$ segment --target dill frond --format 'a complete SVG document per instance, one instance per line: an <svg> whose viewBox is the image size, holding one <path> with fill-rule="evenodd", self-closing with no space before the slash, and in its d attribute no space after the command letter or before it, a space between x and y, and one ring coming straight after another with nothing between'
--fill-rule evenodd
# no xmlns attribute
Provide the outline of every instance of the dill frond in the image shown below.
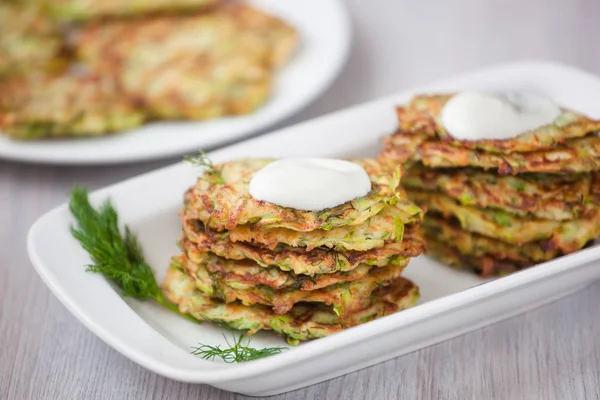
<svg viewBox="0 0 600 400"><path fill-rule="evenodd" d="M249 347L251 339L249 337L245 344L243 344L244 335L240 335L236 340L235 335L232 334L232 343L230 343L224 335L225 340L227 344L228 348L223 348L219 345L215 346L203 344L199 344L197 347L193 347L192 354L199 356L203 359L208 360L213 360L218 357L227 363L236 363L249 361L259 359L278 354L289 348L285 347L268 347L260 349Z"/></svg>
<svg viewBox="0 0 600 400"><path fill-rule="evenodd" d="M225 180L222 176L220 169L216 168L213 163L205 152L199 149L199 154L194 156L190 155L184 157L184 161L188 162L196 166L202 167L204 170L204 175L200 178L212 184L225 184Z"/></svg>
<svg viewBox="0 0 600 400"><path fill-rule="evenodd" d="M164 297L156 281L152 270L145 260L141 247L136 237L126 225L124 238L119 230L117 213L109 200L105 201L97 211L89 202L87 189L76 186L72 189L69 208L76 222L75 226L70 227L71 232L90 256L93 263L86 266L87 271L99 273L119 287L123 296L144 300L153 299L160 304L190 320L198 322L195 318L186 314L180 314L178 308Z"/></svg>

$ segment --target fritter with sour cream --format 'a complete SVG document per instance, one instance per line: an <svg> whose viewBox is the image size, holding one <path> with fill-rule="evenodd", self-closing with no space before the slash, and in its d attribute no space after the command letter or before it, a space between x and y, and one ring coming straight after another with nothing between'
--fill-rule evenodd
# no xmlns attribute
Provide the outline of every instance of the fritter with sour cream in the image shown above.
<svg viewBox="0 0 600 400"><path fill-rule="evenodd" d="M452 146L452 148L465 148L493 153L509 154L552 149L570 139L583 137L600 130L600 121L593 120L571 110L561 109L562 113L549 125L542 126L532 131L522 133L514 138L502 140L483 139L479 140L459 140L452 137L451 132L447 132L441 120L441 113L444 106L453 95L448 93L441 95L427 95L415 96L408 105L397 108L397 113L400 131L408 133L415 133L431 138L437 138L445 145Z"/></svg>
<svg viewBox="0 0 600 400"><path fill-rule="evenodd" d="M358 160L354 161L365 169L371 180L372 187L370 192L365 196L357 198L338 206L317 212L286 208L253 198L249 192L249 183L253 174L274 160L270 159L244 159L218 165L201 176L194 187L186 195L186 208L185 219L199 219L208 229L217 231L230 230L249 223L256 228L281 228L302 232L310 232L318 229L328 231L336 227L361 225L390 205L398 204L398 210L407 216L420 215L421 211L404 197L399 186L401 173L401 166L388 170L375 160ZM290 240L277 240L296 246L301 245ZM385 232L379 232L380 240L385 240ZM392 234L396 229L387 230L388 235Z"/></svg>

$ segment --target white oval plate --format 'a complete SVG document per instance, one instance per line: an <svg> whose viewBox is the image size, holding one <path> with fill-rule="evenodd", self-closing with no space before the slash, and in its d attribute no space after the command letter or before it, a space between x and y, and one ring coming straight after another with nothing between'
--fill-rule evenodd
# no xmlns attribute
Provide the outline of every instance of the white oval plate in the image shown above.
<svg viewBox="0 0 600 400"><path fill-rule="evenodd" d="M600 277L600 245L497 279L483 281L472 274L451 269L423 256L412 261L404 274L420 287L421 297L416 307L326 337L299 345L281 354L247 363L231 364L203 360L190 354L190 348L200 342L212 345L226 345L223 336L231 333L210 323L194 324L152 303L124 299L100 275L84 272L90 258L70 234L68 228L72 221L66 204L41 217L30 230L28 241L29 255L40 276L62 303L86 326L108 344L135 362L159 374L181 381L210 384L223 389L251 395L271 395L295 389L345 374L439 342L521 313L581 289ZM529 87L557 99L562 105L579 110L596 118L600 116L600 79L579 70L547 63L517 63L492 68L351 108L210 153L213 162L249 156L258 157L322 156L347 157L376 156L380 147L380 137L393 131L396 125L394 106L406 102L414 92L445 91L465 89L514 89ZM108 197L112 199L122 223L127 224L136 232L159 281L163 280L171 256L178 253L176 242L182 229L177 214L182 202L182 193L194 182L199 170L185 163L180 163L123 182L93 193L90 199L97 204ZM284 346L286 341L272 333L260 332L253 337L253 347Z"/></svg>
<svg viewBox="0 0 600 400"><path fill-rule="evenodd" d="M166 122L152 123L135 130L115 135L96 138L72 139L53 141L20 142L12 141L0 134L0 158L42 163L65 164L106 164L132 162L172 156L200 149L208 149L237 140L266 128L288 117L306 106L327 89L340 72L348 56L351 40L351 30L350 19L342 0L313 0L291 1L269 0L249 0L248 2L289 22L299 31L301 44L294 57L278 74L271 99L260 109L251 115L236 117L229 117L207 122Z"/></svg>

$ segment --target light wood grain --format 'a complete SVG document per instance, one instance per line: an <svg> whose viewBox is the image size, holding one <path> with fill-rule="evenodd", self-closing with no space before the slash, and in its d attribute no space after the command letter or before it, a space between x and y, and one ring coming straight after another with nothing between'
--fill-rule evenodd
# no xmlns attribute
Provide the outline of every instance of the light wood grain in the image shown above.
<svg viewBox="0 0 600 400"><path fill-rule="evenodd" d="M0 162L0 399L22 400L27 399L240 399L244 397L201 385L182 384L160 377L134 364L110 348L89 332L52 296L34 272L26 255L26 232L38 216L66 200L66 194L75 181L94 189L170 163L172 159L129 166L72 168ZM600 2L592 0L467 0L461 1L353 0L348 2L355 22L354 47L347 67L328 93L287 123L296 122L436 79L497 62L521 59L549 59L576 65L595 73L600 73L600 54L597 50L597 39L600 35ZM582 292L511 320L343 377L276 397L282 399L589 399L600 399L600 313L600 283Z"/></svg>

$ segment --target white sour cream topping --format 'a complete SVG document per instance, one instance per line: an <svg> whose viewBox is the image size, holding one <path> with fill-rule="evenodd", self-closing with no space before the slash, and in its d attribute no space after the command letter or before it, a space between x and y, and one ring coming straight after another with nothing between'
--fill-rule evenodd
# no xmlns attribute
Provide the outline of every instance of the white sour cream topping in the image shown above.
<svg viewBox="0 0 600 400"><path fill-rule="evenodd" d="M255 199L269 202L280 206L309 211L318 211L333 207L366 195L371 189L371 182L367 173L360 165L348 161L320 158L290 158L272 162L254 174L249 185L249 192Z"/></svg>
<svg viewBox="0 0 600 400"><path fill-rule="evenodd" d="M464 92L454 96L446 103L441 112L441 121L449 135L459 140L509 139L553 122L561 113L560 107L548 98L537 94L520 92L489 93L483 92Z"/></svg>

